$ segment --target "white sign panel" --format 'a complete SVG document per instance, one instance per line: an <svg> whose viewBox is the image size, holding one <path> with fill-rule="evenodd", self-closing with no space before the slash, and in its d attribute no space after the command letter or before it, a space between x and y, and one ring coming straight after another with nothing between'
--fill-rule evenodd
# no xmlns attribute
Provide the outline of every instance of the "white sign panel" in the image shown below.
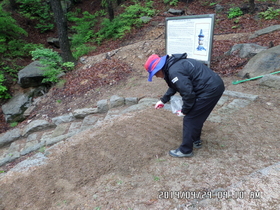
<svg viewBox="0 0 280 210"><path fill-rule="evenodd" d="M204 62L209 65L210 65L211 56L214 25L214 13L209 15L185 16L166 18L166 54L172 54L187 53L189 58L193 58Z"/></svg>

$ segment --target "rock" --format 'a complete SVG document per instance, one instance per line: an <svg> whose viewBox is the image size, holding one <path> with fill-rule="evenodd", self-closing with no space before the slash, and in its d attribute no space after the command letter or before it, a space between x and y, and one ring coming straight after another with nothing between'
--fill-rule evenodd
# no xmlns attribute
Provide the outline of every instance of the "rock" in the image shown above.
<svg viewBox="0 0 280 210"><path fill-rule="evenodd" d="M100 99L97 103L97 109L99 113L103 113L108 111L109 109L108 101L105 99L101 100Z"/></svg>
<svg viewBox="0 0 280 210"><path fill-rule="evenodd" d="M227 95L227 96L239 98L246 99L251 101L255 101L258 97L258 95L249 94L233 91L225 90L223 94L223 95Z"/></svg>
<svg viewBox="0 0 280 210"><path fill-rule="evenodd" d="M222 96L218 102L217 105L219 106L223 106L229 99L230 98L226 96Z"/></svg>
<svg viewBox="0 0 280 210"><path fill-rule="evenodd" d="M49 37L47 39L47 43L57 48L60 48L59 38Z"/></svg>
<svg viewBox="0 0 280 210"><path fill-rule="evenodd" d="M219 4L216 4L215 6L215 10L216 12L220 12L224 10L224 7Z"/></svg>
<svg viewBox="0 0 280 210"><path fill-rule="evenodd" d="M151 106L156 104L159 100L160 99L152 98L144 98L140 100L139 101L138 103L140 104L143 103L149 104Z"/></svg>
<svg viewBox="0 0 280 210"><path fill-rule="evenodd" d="M81 126L81 130L84 130L89 129L95 125L95 124L99 119L99 117L93 115L89 115L85 117L83 121Z"/></svg>
<svg viewBox="0 0 280 210"><path fill-rule="evenodd" d="M225 53L225 55L230 55L234 54L234 53L239 51L239 57L244 58L248 57L252 57L257 54L269 48L267 47L262 46L252 43L248 43L244 44L237 44L233 46L230 50Z"/></svg>
<svg viewBox="0 0 280 210"><path fill-rule="evenodd" d="M235 99L227 105L222 107L219 111L219 113L232 113L239 109L240 109L250 104L252 102L246 99Z"/></svg>
<svg viewBox="0 0 280 210"><path fill-rule="evenodd" d="M30 87L34 87L42 85L42 80L46 77L42 76L44 75L44 70L41 69L42 65L40 65L39 61L35 61L33 62L18 72L18 83L21 87L26 88Z"/></svg>
<svg viewBox="0 0 280 210"><path fill-rule="evenodd" d="M51 137L56 137L62 135L66 133L69 126L69 123L64 123L57 125L57 126L53 131L51 135ZM28 138L30 136L29 134Z"/></svg>
<svg viewBox="0 0 280 210"><path fill-rule="evenodd" d="M35 88L33 94L31 95L35 98L36 97L42 96L48 92L50 88L50 86L39 86Z"/></svg>
<svg viewBox="0 0 280 210"><path fill-rule="evenodd" d="M120 106L123 106L125 102L125 99L122 97L116 96L118 95L113 95L112 97L111 95L110 102L110 107L112 108Z"/></svg>
<svg viewBox="0 0 280 210"><path fill-rule="evenodd" d="M33 121L25 127L24 131L23 132L23 136L27 137L30 133L46 129L51 128L57 127L56 126L56 125L45 120L37 120Z"/></svg>
<svg viewBox="0 0 280 210"><path fill-rule="evenodd" d="M183 10L179 10L171 8L168 10L168 13L170 13L174 15L184 15L185 13L185 11Z"/></svg>
<svg viewBox="0 0 280 210"><path fill-rule="evenodd" d="M16 153L10 153L0 160L0 166L4 165L5 164L13 161L20 157L20 153L18 152L14 152Z"/></svg>
<svg viewBox="0 0 280 210"><path fill-rule="evenodd" d="M274 26L270 26L266 28L256 31L254 34L249 37L249 39L252 39L265 34L270 33L275 31L280 30L280 25L272 25Z"/></svg>
<svg viewBox="0 0 280 210"><path fill-rule="evenodd" d="M39 142L39 143L36 141L30 141L32 142L27 142L25 146L25 148L23 148L23 149L20 153L20 155L25 155L31 152L36 151L43 147L45 145L44 142Z"/></svg>
<svg viewBox="0 0 280 210"><path fill-rule="evenodd" d="M118 110L109 110L107 113L106 118L105 116L104 120L110 120L120 116L120 111Z"/></svg>
<svg viewBox="0 0 280 210"><path fill-rule="evenodd" d="M79 132L80 132L80 129L82 125L82 122L75 122L71 123L71 124L69 128L68 135L72 136L73 135L74 135Z"/></svg>
<svg viewBox="0 0 280 210"><path fill-rule="evenodd" d="M0 147L4 146L20 138L21 136L21 130L19 128L15 128L17 129L10 130L5 133L1 134L0 137Z"/></svg>
<svg viewBox="0 0 280 210"><path fill-rule="evenodd" d="M125 105L129 106L132 105L139 103L138 102L138 98L136 97L128 97L130 98L125 98Z"/></svg>
<svg viewBox="0 0 280 210"><path fill-rule="evenodd" d="M73 111L73 114L75 118L83 118L87 116L87 115L94 114L98 112L98 108L85 108L83 109L78 109Z"/></svg>
<svg viewBox="0 0 280 210"><path fill-rule="evenodd" d="M271 88L280 89L280 76L270 75L264 75L259 81L259 85L264 86L270 87Z"/></svg>
<svg viewBox="0 0 280 210"><path fill-rule="evenodd" d="M250 77L254 77L263 75L271 73L280 69L280 58L279 60L280 54L280 45L277 46L269 49L268 49L259 53L249 60L249 61L245 66L238 74L240 77L244 77L247 73Z"/></svg>
<svg viewBox="0 0 280 210"><path fill-rule="evenodd" d="M63 123L70 122L74 120L75 120L75 118L72 113L68 114L67 114L53 118L52 117L52 122L57 125Z"/></svg>
<svg viewBox="0 0 280 210"><path fill-rule="evenodd" d="M147 108L152 105L149 103L138 103L140 104L136 104L129 107L122 111L121 112L120 114L124 114L130 112L142 110Z"/></svg>
<svg viewBox="0 0 280 210"><path fill-rule="evenodd" d="M31 106L31 99L30 95L32 95L32 91L29 91L29 92L22 94L23 93L19 93L16 95L6 103L7 104L2 105L2 110L5 116L5 118L8 123L13 122L19 122L24 120L25 118L23 115L23 114L28 107Z"/></svg>
<svg viewBox="0 0 280 210"><path fill-rule="evenodd" d="M42 165L45 164L48 158L41 153L38 153L33 156L23 161L18 164L13 168L9 171L18 172L20 172L27 171L29 168Z"/></svg>
<svg viewBox="0 0 280 210"><path fill-rule="evenodd" d="M155 105L158 100L159 99L151 98L144 98L140 100L138 104L133 105L122 111L121 110L121 114L122 114L130 112L142 110L150 107L154 107L152 106Z"/></svg>
<svg viewBox="0 0 280 210"><path fill-rule="evenodd" d="M23 116L25 119L29 116L30 116L32 112L36 107L35 105L32 105L26 109L23 114Z"/></svg>
<svg viewBox="0 0 280 210"><path fill-rule="evenodd" d="M144 16L139 18L145 23L149 22L152 18L148 16Z"/></svg>

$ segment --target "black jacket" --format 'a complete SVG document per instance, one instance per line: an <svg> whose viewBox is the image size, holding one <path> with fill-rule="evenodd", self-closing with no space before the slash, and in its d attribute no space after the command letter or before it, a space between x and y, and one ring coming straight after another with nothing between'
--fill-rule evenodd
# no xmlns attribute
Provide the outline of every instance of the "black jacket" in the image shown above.
<svg viewBox="0 0 280 210"><path fill-rule="evenodd" d="M224 89L224 84L222 80L219 75L214 72L209 68L201 62L194 59L186 58L187 54L175 54L168 57L165 65L162 69L164 73L164 78L167 83L169 88L161 100L164 103L168 102L173 95L177 92L181 95L183 102L182 113L187 114L195 103L196 99L204 99L219 96L223 93Z"/></svg>

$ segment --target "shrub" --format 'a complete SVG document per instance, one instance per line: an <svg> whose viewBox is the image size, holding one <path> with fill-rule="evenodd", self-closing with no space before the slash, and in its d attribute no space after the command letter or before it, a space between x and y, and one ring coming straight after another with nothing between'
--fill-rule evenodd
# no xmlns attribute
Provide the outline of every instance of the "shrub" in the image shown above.
<svg viewBox="0 0 280 210"><path fill-rule="evenodd" d="M231 8L229 9L228 18L230 19L241 16L242 14L243 16L243 14L242 10L238 7L233 7L235 8Z"/></svg>
<svg viewBox="0 0 280 210"><path fill-rule="evenodd" d="M147 1L145 6L143 6L139 3L126 7L124 13L121 14L116 17L111 21L107 18L104 18L101 24L102 26L101 30L100 30L95 34L97 43L100 44L103 40L112 38L114 39L121 38L134 27L140 27L143 23L143 22L140 18L140 17L145 16L153 16L156 12L156 10L152 8L152 1Z"/></svg>
<svg viewBox="0 0 280 210"><path fill-rule="evenodd" d="M62 61L62 57L56 52L51 49L44 48L40 48L30 52L32 53L33 60L34 60L38 59L40 63L43 67L41 68L45 71L43 76L47 77L41 82L49 82L54 83L58 82L59 78L58 78L60 74L61 74L65 71L72 70L74 67L74 63L70 62L63 63Z"/></svg>
<svg viewBox="0 0 280 210"><path fill-rule="evenodd" d="M41 33L46 32L44 31L50 30L54 28L53 20L53 16L51 14L51 9L50 4L47 3L47 1L41 0L18 0L15 2L19 3L20 11L20 13L31 20L37 20L39 23L34 27L40 29Z"/></svg>
<svg viewBox="0 0 280 210"><path fill-rule="evenodd" d="M13 48L17 48L21 49L23 45L21 43L23 42L19 40L19 36L23 35L27 36L27 32L16 24L16 22L11 16L11 14L3 10L1 3L0 5L0 53L2 53L4 57L9 57ZM13 55L18 56L18 53Z"/></svg>
<svg viewBox="0 0 280 210"><path fill-rule="evenodd" d="M5 81L5 77L3 73L4 72L0 72L0 98L2 98L7 99L11 97L7 92L8 91L7 87L3 84Z"/></svg>
<svg viewBox="0 0 280 210"><path fill-rule="evenodd" d="M273 7L269 7L266 11L262 12L259 13L260 16L266 20L270 20L275 19L280 15L280 9L274 9Z"/></svg>
<svg viewBox="0 0 280 210"><path fill-rule="evenodd" d="M168 4L172 6L177 6L177 5L179 1L180 0L164 0L162 1L166 4Z"/></svg>
<svg viewBox="0 0 280 210"><path fill-rule="evenodd" d="M93 15L88 12L87 11L82 13L82 17L77 17L79 14L79 10L76 10L76 12L69 12L67 15L68 21L76 23L75 24L75 25L71 27L71 30L75 32L71 39L71 47L73 54L73 55L76 59L81 56L95 49L95 47L92 47L85 44L87 42L91 41L91 40L94 36L94 32L93 30L95 25L97 21L97 17L102 14L103 14L104 10L95 13Z"/></svg>

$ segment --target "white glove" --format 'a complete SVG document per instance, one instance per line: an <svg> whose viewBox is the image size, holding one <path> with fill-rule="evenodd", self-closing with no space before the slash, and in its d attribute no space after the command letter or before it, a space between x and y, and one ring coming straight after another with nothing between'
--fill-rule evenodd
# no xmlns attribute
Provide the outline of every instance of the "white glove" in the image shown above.
<svg viewBox="0 0 280 210"><path fill-rule="evenodd" d="M180 117L186 116L180 111L182 110L178 110L177 112L176 110L176 115Z"/></svg>
<svg viewBox="0 0 280 210"><path fill-rule="evenodd" d="M164 107L164 104L161 100L157 102L155 106L155 109L159 109Z"/></svg>

